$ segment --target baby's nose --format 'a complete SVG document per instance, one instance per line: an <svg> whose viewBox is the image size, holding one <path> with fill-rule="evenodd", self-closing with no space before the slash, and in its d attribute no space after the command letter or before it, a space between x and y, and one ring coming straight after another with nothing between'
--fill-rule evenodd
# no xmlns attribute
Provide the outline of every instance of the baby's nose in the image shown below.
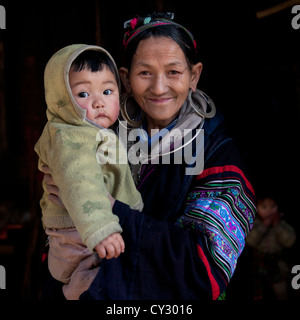
<svg viewBox="0 0 300 320"><path fill-rule="evenodd" d="M98 98L94 100L92 106L93 109L102 108L104 107L104 104L102 99Z"/></svg>

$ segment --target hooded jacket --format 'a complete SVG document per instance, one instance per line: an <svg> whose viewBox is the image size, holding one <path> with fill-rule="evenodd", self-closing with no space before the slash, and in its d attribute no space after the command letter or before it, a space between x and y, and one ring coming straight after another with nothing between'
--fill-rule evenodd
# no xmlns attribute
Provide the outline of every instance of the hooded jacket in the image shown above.
<svg viewBox="0 0 300 320"><path fill-rule="evenodd" d="M46 66L44 75L45 95L47 106L47 123L40 138L35 146L35 150L39 156L38 166L40 170L43 165L49 166L52 176L60 191L60 196L67 210L65 210L57 206L48 200L48 195L44 185L44 194L40 202L42 210L42 220L44 228L52 228L56 229L76 227L87 247L92 251L97 244L113 233L122 231L118 217L112 213L110 202L106 193L127 204L134 209L142 210L142 202L140 194L135 187L127 161L126 151L112 130L101 127L86 118L86 111L77 104L72 94L69 82L69 71L72 63L78 55L87 50L94 50L103 52L114 62L109 53L101 47L78 44L65 47L53 55Z"/></svg>

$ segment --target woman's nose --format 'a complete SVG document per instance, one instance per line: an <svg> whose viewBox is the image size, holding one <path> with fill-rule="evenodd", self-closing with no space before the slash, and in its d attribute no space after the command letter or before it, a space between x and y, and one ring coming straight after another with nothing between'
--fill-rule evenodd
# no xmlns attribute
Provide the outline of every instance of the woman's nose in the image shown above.
<svg viewBox="0 0 300 320"><path fill-rule="evenodd" d="M151 88L153 93L157 95L161 95L165 93L168 89L168 85L167 80L164 76L165 75L158 75L153 78L153 79Z"/></svg>

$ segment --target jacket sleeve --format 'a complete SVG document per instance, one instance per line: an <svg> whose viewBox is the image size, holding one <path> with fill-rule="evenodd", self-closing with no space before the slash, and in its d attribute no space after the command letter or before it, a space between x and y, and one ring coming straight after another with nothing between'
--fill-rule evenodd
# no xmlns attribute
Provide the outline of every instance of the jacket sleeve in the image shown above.
<svg viewBox="0 0 300 320"><path fill-rule="evenodd" d="M46 151L40 154L42 161L47 164L50 168L52 176L60 191L60 196L83 241L92 252L95 246L110 234L123 231L118 222L118 217L112 214L110 202L107 196L107 192L101 167L97 161L96 156L96 152L99 142L96 138L97 130L93 128L72 126L64 124L50 124L48 127L50 140L48 142Z"/></svg>
<svg viewBox="0 0 300 320"><path fill-rule="evenodd" d="M201 175L197 177L194 189L189 193L184 214L176 223L183 228L190 228L195 230L203 235L205 239L205 245L213 261L211 268L218 268L228 283L235 271L238 259L245 246L245 241L247 236L252 228L255 214L254 194L251 186L248 182L242 171L236 166L232 165L226 165L211 168L204 170Z"/></svg>
<svg viewBox="0 0 300 320"><path fill-rule="evenodd" d="M119 216L126 245L125 253L117 259L105 260L95 280L89 290L81 297L87 299L217 299L226 287L236 265L237 258L243 249L245 242L245 238L252 226L255 209L253 202L254 195L252 187L243 173L233 162L234 157L232 147L228 144L220 149L215 162L211 158L210 165L196 178L187 198L185 210L175 225L166 221L160 221L142 213L132 210L122 203L116 201L113 211ZM213 186L218 182L221 184L220 190L215 190ZM220 166L219 161L228 164ZM115 278L113 283L107 280Z"/></svg>
<svg viewBox="0 0 300 320"><path fill-rule="evenodd" d="M193 188L188 195L184 214L177 220L177 225L186 228L194 230L202 234L205 240L205 246L212 260L211 268L219 270L228 284L236 268L238 259L244 248L246 243L246 239L253 226L256 212L256 207L255 194L252 186L247 177L241 160L241 156L234 142L230 141L216 152L203 172L197 177Z"/></svg>

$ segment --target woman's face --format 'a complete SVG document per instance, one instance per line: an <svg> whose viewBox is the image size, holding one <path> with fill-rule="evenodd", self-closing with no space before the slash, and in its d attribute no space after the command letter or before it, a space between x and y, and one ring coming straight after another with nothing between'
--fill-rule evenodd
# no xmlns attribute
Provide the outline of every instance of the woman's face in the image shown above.
<svg viewBox="0 0 300 320"><path fill-rule="evenodd" d="M186 58L182 50L174 40L164 37L150 37L140 42L133 57L130 71L124 68L120 68L120 75L127 90L134 98L141 108L147 114L148 129L157 128L161 129L167 126L177 115L187 97L190 88L195 92L202 68L202 63L195 64L191 70L188 65Z"/></svg>

